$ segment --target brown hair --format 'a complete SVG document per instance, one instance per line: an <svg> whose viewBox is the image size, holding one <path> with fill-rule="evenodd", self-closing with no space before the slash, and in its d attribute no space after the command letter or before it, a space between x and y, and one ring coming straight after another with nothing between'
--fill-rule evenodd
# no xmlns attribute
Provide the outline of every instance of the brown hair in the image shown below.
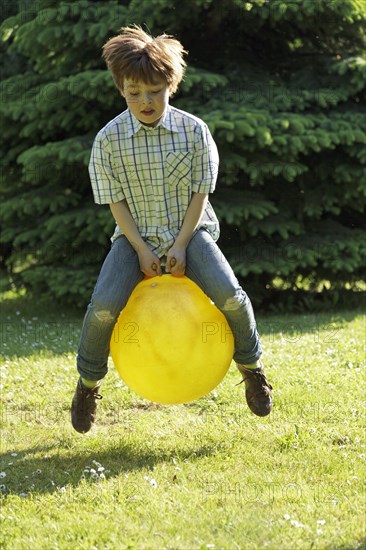
<svg viewBox="0 0 366 550"><path fill-rule="evenodd" d="M183 78L186 64L182 56L187 53L180 42L169 35L162 34L154 38L137 25L123 27L120 34L108 40L103 47L103 57L107 64L108 68L111 72L117 88L122 92L125 78L150 84L162 78L166 81L172 94L176 91L179 84Z"/></svg>

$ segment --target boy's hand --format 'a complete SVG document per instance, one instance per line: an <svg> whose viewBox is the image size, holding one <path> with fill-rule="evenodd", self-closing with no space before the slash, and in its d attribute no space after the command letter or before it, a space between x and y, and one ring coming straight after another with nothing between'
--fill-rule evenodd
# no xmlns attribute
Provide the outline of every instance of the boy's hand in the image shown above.
<svg viewBox="0 0 366 550"><path fill-rule="evenodd" d="M179 246L175 243L168 252L167 256L166 265L166 272L177 276L184 275L185 271L186 263L186 247Z"/></svg>
<svg viewBox="0 0 366 550"><path fill-rule="evenodd" d="M148 247L145 248L137 252L140 265L140 269L143 273L149 277L154 277L158 275L161 276L162 274L160 261L159 257L152 252Z"/></svg>

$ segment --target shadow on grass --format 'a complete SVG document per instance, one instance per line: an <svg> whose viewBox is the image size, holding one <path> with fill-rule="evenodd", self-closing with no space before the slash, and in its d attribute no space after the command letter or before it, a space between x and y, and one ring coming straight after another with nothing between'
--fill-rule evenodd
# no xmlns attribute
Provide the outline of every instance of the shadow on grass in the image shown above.
<svg viewBox="0 0 366 550"><path fill-rule="evenodd" d="M199 441L191 443L183 442L182 447L177 446L176 440L170 444L166 442L164 448L155 442L153 434L140 450L135 442L125 432L121 438L103 442L103 449L94 448L101 442L96 443L97 432L87 436L80 435L80 442L67 434L64 439L60 438L59 444L47 445L40 444L18 452L16 457L11 452L2 454L0 458L1 470L7 472L7 478L1 481L6 482L6 488L2 490L5 498L11 495L30 496L34 497L44 494L59 494L61 488L79 488L87 483L89 493L91 484L95 485L105 479L115 478L120 485L131 491L134 485L137 494L140 489L137 482L131 483L128 479L128 473L138 470L145 470L153 477L153 469L158 464L164 463L172 465L171 482L176 484L175 464L186 460L192 462L214 455L217 451L217 443L203 442ZM89 470L94 468L95 474ZM102 469L98 474L98 467Z"/></svg>

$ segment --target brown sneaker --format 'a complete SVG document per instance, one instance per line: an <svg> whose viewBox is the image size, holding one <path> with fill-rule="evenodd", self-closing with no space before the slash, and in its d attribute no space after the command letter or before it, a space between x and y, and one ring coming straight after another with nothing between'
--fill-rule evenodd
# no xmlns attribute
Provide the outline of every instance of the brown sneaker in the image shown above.
<svg viewBox="0 0 366 550"><path fill-rule="evenodd" d="M91 389L85 388L82 384L81 379L79 379L75 393L72 401L71 412L72 426L73 424L74 429L80 433L85 433L89 431L94 423L95 422L97 406L97 401L103 398L98 392L102 383L99 382L95 388Z"/></svg>
<svg viewBox="0 0 366 550"><path fill-rule="evenodd" d="M237 363L237 367L243 376L243 380L239 383L245 382L246 390L246 398L248 406L253 413L259 416L267 416L271 411L273 406L272 399L272 387L268 382L264 373L264 370L262 364L259 368L253 369L249 369L242 365Z"/></svg>

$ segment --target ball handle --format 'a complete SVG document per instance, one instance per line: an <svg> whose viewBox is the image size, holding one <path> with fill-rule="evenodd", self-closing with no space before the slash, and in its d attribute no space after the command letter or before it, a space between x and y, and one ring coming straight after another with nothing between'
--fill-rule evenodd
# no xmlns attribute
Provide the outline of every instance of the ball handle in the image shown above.
<svg viewBox="0 0 366 550"><path fill-rule="evenodd" d="M176 264L176 258L174 257L172 257L170 261L170 267L174 267ZM157 271L158 267L156 263L154 262L151 267L153 271Z"/></svg>

